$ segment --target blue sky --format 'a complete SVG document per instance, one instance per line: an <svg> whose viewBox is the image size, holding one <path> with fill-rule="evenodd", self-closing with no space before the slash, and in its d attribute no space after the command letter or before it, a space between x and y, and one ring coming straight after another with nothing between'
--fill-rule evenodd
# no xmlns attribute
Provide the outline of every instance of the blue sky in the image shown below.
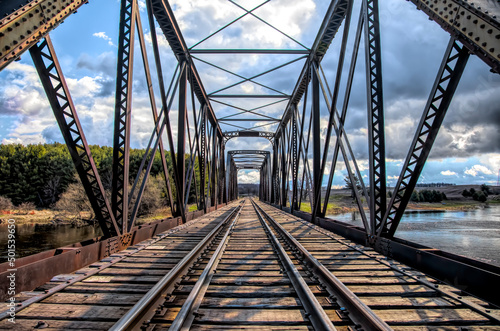
<svg viewBox="0 0 500 331"><path fill-rule="evenodd" d="M385 91L387 168L389 186L396 181L448 41L449 35L407 1L389 0L381 3L384 87ZM496 184L500 163L500 77L489 72L489 67L472 55L420 180L422 182L448 182L460 184ZM112 136L119 7L118 0L94 0L84 6L52 32L51 36L90 144L112 145ZM5 143L33 143L63 141L28 54L23 54L21 61L13 63L0 73L0 142ZM328 4L326 1L295 1L274 0L257 12L261 16L307 46L311 45ZM190 0L171 2L187 43L191 45L219 27L242 14L240 10L226 1ZM361 53L353 87L353 95L346 124L348 135L363 173L367 175L366 100L363 62L365 56ZM213 38L199 47L245 47L247 41L265 48L299 48L296 44L249 18L229 28L223 38ZM139 54L137 51L134 78L134 95L132 148L145 147L152 129L152 122ZM304 62L298 62L294 66L262 78L262 82L285 91L290 91ZM216 58L207 59L244 75L250 75L255 66L274 66L279 61L291 59L255 57L253 62L240 62L236 58L228 64ZM197 61L197 65L207 90L212 91L235 80ZM265 139L245 140L240 138L231 140L226 149L271 149L270 144ZM322 63L328 78L333 79L341 36L341 30ZM176 62L163 38L160 42L165 79L169 82ZM258 171L241 171L239 177L239 182L258 182ZM333 185L343 185L344 170L342 164ZM271 116L281 113L283 108L279 105L267 110ZM228 109L218 105L213 107L221 117ZM248 84L241 87L243 91L259 91ZM255 2L237 1L245 6L256 6ZM326 125L327 114L322 112L322 125ZM147 19L140 1L143 24ZM175 119L177 111L173 110L171 115Z"/></svg>

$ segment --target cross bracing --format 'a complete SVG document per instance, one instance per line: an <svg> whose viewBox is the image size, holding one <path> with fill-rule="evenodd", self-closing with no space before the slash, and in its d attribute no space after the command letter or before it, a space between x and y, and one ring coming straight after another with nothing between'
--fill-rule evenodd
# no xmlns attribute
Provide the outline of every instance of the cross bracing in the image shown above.
<svg viewBox="0 0 500 331"><path fill-rule="evenodd" d="M452 35L418 126L410 133L414 138L394 189L387 187L384 88L382 35L379 0L334 0L321 7L323 19L316 22L317 34L309 36L297 36L282 27L273 12L274 2L269 0L250 4L239 1L221 1L221 9L233 13L232 18L204 31L201 19L197 31L186 25L181 9L166 0L147 0L142 10L136 0L121 0L116 80L112 193L109 200L104 192L60 66L49 33L86 1L75 1L61 3L36 0L6 11L1 23L0 62L2 69L29 49L59 125L97 217L107 236L127 233L133 226L155 154L159 149L170 209L185 222L192 191L198 210L206 210L237 198L237 175L240 170L251 169L260 171L260 199L295 212L304 204L310 204L313 219L325 216L333 181L340 168L352 182L359 178L361 190L354 192L369 243L375 244L384 236L393 237L431 150L471 53L484 61L494 73L500 69L500 12L498 4L485 0L478 1L475 5L459 1L410 1ZM130 178L128 167L134 96L134 62L142 61L153 122L138 178ZM353 81L361 76L365 81L368 165L361 163L349 132L345 125L354 102ZM171 77L167 77L164 55L166 41L175 59L176 69ZM252 37L259 33L270 35L268 42L256 43ZM323 63L330 54L335 54L334 68L324 68ZM4 1L6 8L17 1ZM167 153L171 154L171 164L167 164ZM367 178L363 172L365 167L369 169Z"/></svg>

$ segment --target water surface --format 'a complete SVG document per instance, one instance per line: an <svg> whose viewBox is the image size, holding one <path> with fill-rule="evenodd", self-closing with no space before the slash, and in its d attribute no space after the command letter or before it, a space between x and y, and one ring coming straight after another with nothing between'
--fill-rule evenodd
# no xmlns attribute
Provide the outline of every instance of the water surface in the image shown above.
<svg viewBox="0 0 500 331"><path fill-rule="evenodd" d="M64 246L69 245L100 236L102 232L99 227L90 226L79 227L75 227L71 225L32 224L16 224L16 257L17 259L25 256ZM7 224L0 224L0 263L7 261L7 247L8 231Z"/></svg>
<svg viewBox="0 0 500 331"><path fill-rule="evenodd" d="M488 208L465 211L410 211L405 213L394 237L396 237L456 254L465 256L495 265L500 266L500 205ZM352 213L327 216L330 218L358 226L363 226L358 212Z"/></svg>

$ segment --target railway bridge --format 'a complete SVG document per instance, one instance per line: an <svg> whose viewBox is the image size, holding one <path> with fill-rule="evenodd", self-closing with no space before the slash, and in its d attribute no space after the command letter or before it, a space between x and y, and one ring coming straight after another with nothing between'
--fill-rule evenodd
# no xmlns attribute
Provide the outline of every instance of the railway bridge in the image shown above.
<svg viewBox="0 0 500 331"><path fill-rule="evenodd" d="M500 73L500 3L495 0L412 0L402 5L416 7L450 35L428 97L394 187L387 186L384 90L382 65L381 18L378 0L335 0L323 3L317 33L306 42L277 27L281 12L273 12L273 1L247 2L229 0L223 3L239 14L198 40L190 32L207 20L216 20L217 12L207 11L204 17L187 18L182 6L205 3L158 0L120 0L118 38L109 42L117 48L111 193L106 193L67 82L51 34L77 11L99 10L99 1L73 0L1 0L0 70L23 57L30 56L103 235L97 239L19 259L14 266L0 265L2 299L7 302L0 312L0 329L117 330L133 329L212 330L239 329L306 330L500 330L500 269L492 265L397 238L397 230L449 108L470 57L479 58L494 75ZM147 224L136 224L138 212L155 158L160 158L168 206L173 217ZM352 194L364 226L357 227L327 218L334 180L340 169L355 188ZM366 143L368 162L361 164L346 125L350 109L359 106L353 81L365 79L367 122ZM131 179L130 152L138 107L137 94L144 93L152 123L137 177ZM250 169L259 171L259 197L238 197L238 173ZM250 42L262 32L262 25L279 47L258 47ZM336 67L324 69L321 63L331 54ZM281 82L277 88L267 78L275 73ZM243 28L251 32L243 39Z"/></svg>

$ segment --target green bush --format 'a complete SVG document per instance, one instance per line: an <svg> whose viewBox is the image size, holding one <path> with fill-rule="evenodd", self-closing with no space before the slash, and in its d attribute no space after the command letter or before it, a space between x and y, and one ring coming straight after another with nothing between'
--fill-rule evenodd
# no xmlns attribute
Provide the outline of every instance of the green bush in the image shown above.
<svg viewBox="0 0 500 331"><path fill-rule="evenodd" d="M425 190L417 191L415 189L412 193L410 200L416 202L440 202L443 200L447 200L447 198L445 194L441 192L434 190Z"/></svg>
<svg viewBox="0 0 500 331"><path fill-rule="evenodd" d="M477 201L484 202L487 200L487 195L482 191L478 191L473 194L472 198Z"/></svg>

